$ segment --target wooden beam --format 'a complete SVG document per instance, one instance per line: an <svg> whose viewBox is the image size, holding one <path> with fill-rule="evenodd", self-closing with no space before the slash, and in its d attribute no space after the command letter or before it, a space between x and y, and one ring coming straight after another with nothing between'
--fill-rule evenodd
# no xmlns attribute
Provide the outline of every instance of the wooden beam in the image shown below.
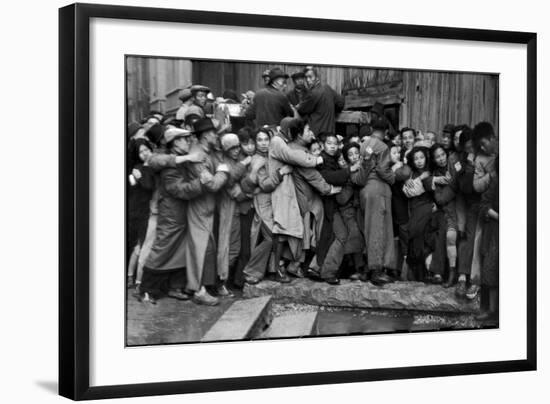
<svg viewBox="0 0 550 404"><path fill-rule="evenodd" d="M345 110L336 116L336 122L340 123L351 124L365 124L370 122L369 113L361 111L347 111Z"/></svg>

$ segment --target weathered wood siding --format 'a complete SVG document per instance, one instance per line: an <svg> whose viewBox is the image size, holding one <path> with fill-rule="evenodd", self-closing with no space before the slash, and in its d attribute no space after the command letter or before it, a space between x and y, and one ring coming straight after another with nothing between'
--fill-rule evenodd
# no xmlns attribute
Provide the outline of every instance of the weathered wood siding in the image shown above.
<svg viewBox="0 0 550 404"><path fill-rule="evenodd" d="M426 131L440 132L446 123L474 125L479 122L485 120L492 123L498 133L498 75L462 73L447 73L420 71L403 71L404 99L400 109L400 126L408 126Z"/></svg>
<svg viewBox="0 0 550 404"><path fill-rule="evenodd" d="M237 62L220 62L198 61L193 61L193 78L194 82L202 84L211 88L215 95L221 95L225 89L230 89L234 90L241 94L248 90L256 91L263 86L262 73L266 70L277 66L290 75L295 72L303 69L306 65L286 64L276 64ZM344 69L337 67L318 67L320 74L323 81L326 82L338 92L342 92ZM291 82L289 79L289 87L291 87Z"/></svg>
<svg viewBox="0 0 550 404"><path fill-rule="evenodd" d="M377 101L396 107L399 111L399 127L410 126L420 130L440 132L446 123L474 125L481 120L490 121L498 132L498 75L467 73L459 73L342 67L323 67L318 67L322 80L346 97L346 109L367 110ZM170 114L179 106L178 91L192 82L209 86L218 97L228 88L240 94L248 90L256 91L263 86L261 75L264 70L278 66L290 75L297 70L303 69L306 65L232 62L152 58L128 58L128 120L140 119L147 109L159 109ZM289 88L293 85L289 79Z"/></svg>

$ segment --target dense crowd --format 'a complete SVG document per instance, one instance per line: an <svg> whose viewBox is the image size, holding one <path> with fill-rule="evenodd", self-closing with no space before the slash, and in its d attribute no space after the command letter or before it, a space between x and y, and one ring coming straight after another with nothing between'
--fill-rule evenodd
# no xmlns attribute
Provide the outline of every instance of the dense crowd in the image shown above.
<svg viewBox="0 0 550 404"><path fill-rule="evenodd" d="M413 280L453 288L460 299L473 299L482 292L485 309L481 317L495 316L498 304L498 141L492 125L484 121L473 126L447 124L440 133L419 131L409 127L395 130L379 102L370 109L370 121L353 134L336 134L336 116L344 107L343 97L321 82L316 68L310 66L292 75L293 87L287 92L287 75L278 67L265 72L263 88L238 95L228 90L217 100L206 86L194 85L181 91L182 105L172 118L154 111L140 123L128 124L128 154L127 249L129 286L136 285L135 297L149 304L164 296L213 306L246 283L255 284L267 277L282 283L305 277L337 286L343 277L380 286L398 280ZM480 274L479 282L470 277L475 266Z"/></svg>

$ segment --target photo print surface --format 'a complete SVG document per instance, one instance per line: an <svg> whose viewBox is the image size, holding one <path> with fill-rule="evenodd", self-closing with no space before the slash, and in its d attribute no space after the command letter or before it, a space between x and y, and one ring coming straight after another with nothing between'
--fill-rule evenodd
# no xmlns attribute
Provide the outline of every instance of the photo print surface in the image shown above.
<svg viewBox="0 0 550 404"><path fill-rule="evenodd" d="M498 171L499 74L277 63L140 56L126 56L126 145L125 153L126 215L126 346L355 335L499 328L499 176Z"/></svg>

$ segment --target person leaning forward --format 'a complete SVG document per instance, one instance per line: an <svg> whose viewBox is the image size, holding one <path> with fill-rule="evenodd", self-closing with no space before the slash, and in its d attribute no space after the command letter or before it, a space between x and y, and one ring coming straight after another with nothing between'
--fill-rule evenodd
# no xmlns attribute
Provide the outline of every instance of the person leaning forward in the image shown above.
<svg viewBox="0 0 550 404"><path fill-rule="evenodd" d="M160 174L158 213L158 221L155 239L151 251L145 264L139 298L143 301L154 303L160 297L166 294L170 297L182 300L189 299L187 295L181 292L186 265L185 248L185 240L187 233L187 205L189 200L197 197L202 194L203 189L199 179L192 179L187 165L182 164L174 168L170 167L162 170ZM188 154L190 147L189 137L191 131L175 128L165 131L164 135L169 153L178 156L184 156Z"/></svg>
<svg viewBox="0 0 550 404"><path fill-rule="evenodd" d="M294 117L294 113L284 92L286 85L286 80L290 77L279 68L270 69L269 76L269 84L264 88L257 91L251 105L247 110L245 116L247 120L254 121L257 128L265 125L278 125L284 117Z"/></svg>
<svg viewBox="0 0 550 404"><path fill-rule="evenodd" d="M188 218L189 233L186 244L187 248L186 255L188 280L187 285L188 289L195 292L194 301L199 304L214 305L219 303L218 299L212 296L206 291L205 286L214 287L218 284L216 258L216 239L214 231L214 219L216 207L216 194L227 183L229 167L221 162L215 157L215 150L218 140L215 127L211 119L204 118L194 122L195 133L198 138L198 143L192 146L190 153L196 153L203 156L202 162L190 164L190 169L193 179L200 179L204 192L199 197L192 200L188 205Z"/></svg>

